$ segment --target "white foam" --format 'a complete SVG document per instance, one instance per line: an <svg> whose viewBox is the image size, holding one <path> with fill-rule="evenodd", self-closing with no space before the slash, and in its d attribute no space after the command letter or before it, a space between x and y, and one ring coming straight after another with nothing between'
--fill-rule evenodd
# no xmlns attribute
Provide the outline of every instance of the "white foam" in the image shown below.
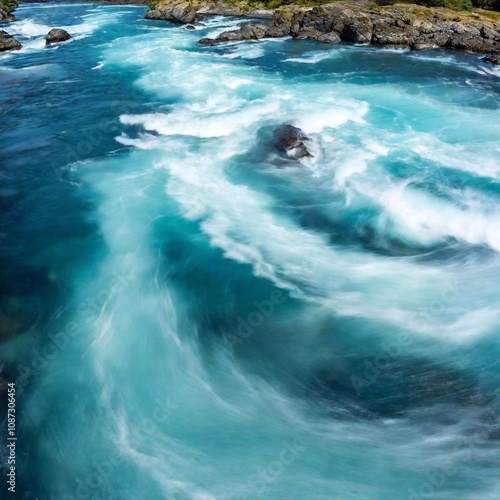
<svg viewBox="0 0 500 500"><path fill-rule="evenodd" d="M85 21L79 24L71 25L49 26L38 22L31 18L24 19L14 22L9 25L9 30L10 34L19 39L23 46L20 52L45 49L45 37L50 30L55 27L66 30L73 38L66 43L88 37L94 32L103 26L117 21L125 12L123 11L104 11L97 9L89 10L89 14L80 17ZM50 48L56 51L59 45Z"/></svg>
<svg viewBox="0 0 500 500"><path fill-rule="evenodd" d="M297 120L299 127L310 133L320 133L326 128L334 128L351 121L358 123L363 123L363 118L368 111L369 107L367 103L361 102L356 102L344 100L328 100L317 107L322 109L318 111L315 109L301 115Z"/></svg>
<svg viewBox="0 0 500 500"><path fill-rule="evenodd" d="M433 245L444 242L449 238L454 238L459 241L473 245L485 245L500 253L500 207L483 199L483 206L460 206L411 187L408 182L394 183L379 178L379 182L372 184L365 181L359 181L354 189L359 193L369 197L377 204L383 207L383 216L379 220L380 231L387 231L400 236L406 241L424 245Z"/></svg>
<svg viewBox="0 0 500 500"><path fill-rule="evenodd" d="M341 55L339 51L331 49L332 50L325 51L327 50L315 52L309 54L305 57L301 57L287 58L282 62L292 62L306 64L314 64L323 60L337 58Z"/></svg>
<svg viewBox="0 0 500 500"><path fill-rule="evenodd" d="M239 44L232 50L228 53L221 55L222 58L229 59L256 59L262 57L265 53L263 48L260 43L247 43L243 44Z"/></svg>
<svg viewBox="0 0 500 500"><path fill-rule="evenodd" d="M500 178L500 163L497 158L500 158L500 145L496 142L485 143L449 144L443 142L429 134L418 134L408 142L408 147L420 156L436 163L443 167L452 168L480 175L496 178ZM480 156L481 162L477 161Z"/></svg>
<svg viewBox="0 0 500 500"><path fill-rule="evenodd" d="M78 387L78 416L85 416L87 433L81 431L81 418L59 418L57 432L40 433L40 450L51 450L44 458L55 484L72 496L75 476L82 485L103 461L116 478L127 477L129 481L102 482L114 491L93 491L97 495L130 493L138 497L190 498L199 500L230 499L240 490L252 498L259 495L252 478L281 459L282 444L297 436L307 451L285 466L263 495L270 498L308 497L309 492L336 492L340 498L373 498L373 481L361 485L365 471L380 473L380 464L388 465L379 482L389 498L399 498L424 480L413 469L416 461L439 468L450 458L449 445L460 444L453 452L456 465L475 467L451 426L427 439L419 432L418 419L330 419L316 400L304 400L293 391L291 397L274 378L270 350L260 359L251 352L257 375L246 373L236 358L218 347L216 336L205 336L208 358L202 357L198 342L203 335L197 301L184 301L168 271L169 256L158 250L182 217L192 222L186 228L196 226L228 259L247 264L256 274L288 292L302 303L270 318L258 347L274 344L279 371L309 376L316 360L342 364L342 342L369 351L396 331L428 336L424 344L448 348L425 351L444 365L452 343L472 342L496 329L500 318L498 305L500 258L476 266L429 265L412 258L390 258L336 243L327 230L315 231L280 210L272 191L262 193L262 184L246 184L233 172L242 168L241 155L254 146L261 127L293 122L312 136L317 164L278 171L284 184L316 194L318 186L336 200L323 214L334 219L363 206L380 209L379 234L428 244L452 236L482 242L498 233L498 209L472 191L455 203L418 190L407 182L395 180L376 163L380 157L406 150L416 133L403 127L393 135L370 124L369 101L383 107L383 93L398 101L403 92L399 87L384 84L382 89L317 82L288 81L280 74L217 57L216 53L183 49L193 37L179 28L165 28L162 36L145 35L115 41L106 48L103 61L144 73L136 84L163 104L156 113L122 115L122 123L156 133L120 134L117 142L138 148L130 154L89 160L72 166L97 196L95 219L104 242L101 266L86 266L70 291L75 307L74 320L82 329L42 372L31 404L29 418L41 421L54 409L47 401L62 388ZM173 417L157 421L151 402L166 395L180 404ZM369 319L371 323L359 321L336 328L340 315ZM444 292L459 276L464 284L450 300ZM101 297L106 297L95 311L84 308L86 301ZM62 457L70 480L57 482ZM97 436L90 454L73 453L89 445L89 435ZM125 284L108 287L112 276L128 276ZM453 363L466 362L467 356L454 356ZM488 155L477 149L479 163ZM440 496L449 494L448 482ZM420 96L407 101L420 104ZM404 477L401 487L394 477ZM185 257L196 260L196 251ZM221 314L224 303L215 304ZM461 151L451 146L450 155Z"/></svg>
<svg viewBox="0 0 500 500"><path fill-rule="evenodd" d="M430 268L404 260L389 259L352 250L340 250L333 247L324 236L298 226L293 221L272 213L273 200L245 186L232 183L223 172L235 157L254 145L260 127L291 122L313 138L315 160L301 164L336 194L343 193L345 200L332 205L332 210L342 211L358 207L378 208L381 214L375 223L380 234L387 234L413 244L433 245L451 238L471 244L486 244L499 249L497 213L483 214L475 208L455 205L396 181L374 165L377 160L412 144L415 149L422 148L422 135L410 129L394 134L374 129L367 119L370 106L366 100L347 96L356 88L311 82L304 84L287 81L285 85L280 75L225 61L214 51L192 52L185 42L187 35L183 30L172 30L167 41L145 45L146 35L137 37L137 46L118 42L106 52L106 61L143 67L145 75L137 82L143 89L161 96L178 95L183 97L160 112L119 117L123 124L136 126L159 135L141 134L136 139L123 135L117 141L143 149L164 151L164 159L155 165L168 171L167 196L177 202L184 217L197 221L214 246L219 247L227 258L251 265L256 275L266 278L295 296L341 314L377 318L405 328L410 324L412 311L440 293L443 284L454 273L446 268ZM280 171L276 173L291 183L305 184L303 170L298 173ZM426 335L436 331L437 318L426 325L412 325L415 331ZM356 144L344 140L341 133L345 127L361 139ZM452 315L456 325L468 323L458 308ZM369 90L375 97L388 89L375 87ZM456 331L451 327L438 329L448 337ZM399 91L389 95L389 99L400 99ZM471 329L466 338L473 338L478 333ZM428 143L428 154L438 143ZM237 51L250 46L240 44Z"/></svg>
<svg viewBox="0 0 500 500"><path fill-rule="evenodd" d="M190 111L182 107L169 114L151 114L135 116L131 115L120 115L120 122L129 125L142 125L147 131L155 131L164 135L184 135L208 138L226 136L251 125L259 118L266 118L270 119L280 106L276 103L257 103L249 105L242 109L227 113L215 113L201 120L197 120Z"/></svg>
<svg viewBox="0 0 500 500"><path fill-rule="evenodd" d="M27 37L44 36L50 31L51 27L37 22L32 19L24 19L26 20L21 20L12 24L9 29L10 33L14 36L17 35L21 35Z"/></svg>

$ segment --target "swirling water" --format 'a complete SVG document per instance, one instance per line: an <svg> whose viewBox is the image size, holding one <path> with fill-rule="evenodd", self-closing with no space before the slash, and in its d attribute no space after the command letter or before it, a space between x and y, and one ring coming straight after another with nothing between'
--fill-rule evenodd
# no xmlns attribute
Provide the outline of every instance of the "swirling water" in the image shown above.
<svg viewBox="0 0 500 500"><path fill-rule="evenodd" d="M18 9L18 21L5 27L25 44L20 52L0 55L1 147L0 151L1 315L5 325L1 348L2 380L18 382L18 494L25 499L435 499L499 499L499 462L500 176L500 76L475 56L440 52L414 53L280 40L202 48L195 41L239 24L238 19L210 18L193 32L176 25L143 20L144 7L73 4L32 4ZM297 162L279 156L269 145L274 127L291 122L310 136L314 158ZM43 35L57 25L75 36L69 43L45 49Z"/></svg>

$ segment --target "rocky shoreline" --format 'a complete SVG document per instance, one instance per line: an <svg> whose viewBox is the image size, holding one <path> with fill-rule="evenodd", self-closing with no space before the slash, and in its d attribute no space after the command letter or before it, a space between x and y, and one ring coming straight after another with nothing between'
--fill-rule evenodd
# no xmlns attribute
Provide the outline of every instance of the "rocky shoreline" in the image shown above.
<svg viewBox="0 0 500 500"><path fill-rule="evenodd" d="M3 30L0 30L0 52L11 50L18 50L22 48L21 43L11 35Z"/></svg>
<svg viewBox="0 0 500 500"><path fill-rule="evenodd" d="M3 30L0 30L0 52L15 50L19 50L22 48L22 44L10 34ZM0 23L15 21L15 16L12 14L18 6L18 0L10 0L9 4L1 4L2 0L0 0ZM46 38L46 44L49 45L67 40L72 37L65 31L57 28L50 31ZM150 0L99 0L100 3L123 5L149 5ZM47 3L51 0L23 0L23 3Z"/></svg>
<svg viewBox="0 0 500 500"><path fill-rule="evenodd" d="M1 8L0 9L0 23L3 22L9 22L13 20L14 18L10 13Z"/></svg>
<svg viewBox="0 0 500 500"><path fill-rule="evenodd" d="M313 7L288 6L272 10L246 10L235 4L228 4L220 1L204 0L166 0L160 2L145 15L147 19L163 20L180 23L194 23L206 17L215 15L238 16L263 19L266 21L256 24L247 24L239 29L222 33L213 39L204 38L199 41L202 45L214 45L219 43L291 36L295 39L308 39L328 43L346 42L360 44L370 44L382 47L420 50L442 48L487 54L486 61L497 65L500 61L500 22L491 22L477 19L471 14L471 20L462 20L452 16L443 9L429 8L408 4L400 4L384 7L378 7L360 2L339 2Z"/></svg>
<svg viewBox="0 0 500 500"><path fill-rule="evenodd" d="M0 23L5 22L9 22L15 19L12 13L18 5L17 0L0 0Z"/></svg>
<svg viewBox="0 0 500 500"><path fill-rule="evenodd" d="M145 18L189 24L198 22L209 16L219 15L244 17L252 20L237 29L221 33L215 38L201 38L199 44L210 46L220 43L286 37L297 39L308 39L326 43L342 43L369 44L381 47L420 50L443 48L485 54L484 61L496 65L500 64L500 22L483 18L475 13L461 16L446 9L428 8L413 4L397 4L383 7L361 0L343 1L311 7L288 5L273 9L258 8L251 10L246 2L214 0L153 0ZM0 37L0 51L20 48L20 44L3 31ZM103 0L103 3L122 4L147 4L150 0ZM0 20L12 20L11 14L0 10Z"/></svg>
<svg viewBox="0 0 500 500"><path fill-rule="evenodd" d="M93 3L113 4L118 5L149 5L151 0L97 0ZM22 0L22 3L49 3L53 0Z"/></svg>

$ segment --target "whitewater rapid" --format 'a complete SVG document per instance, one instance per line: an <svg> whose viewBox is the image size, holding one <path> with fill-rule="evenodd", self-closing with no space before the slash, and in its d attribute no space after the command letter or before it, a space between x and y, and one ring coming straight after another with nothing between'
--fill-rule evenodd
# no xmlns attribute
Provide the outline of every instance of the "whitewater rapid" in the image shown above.
<svg viewBox="0 0 500 500"><path fill-rule="evenodd" d="M195 41L239 25L240 19L209 18L193 32L168 23L144 21L140 8L73 4L67 30L77 35L72 42L43 53L43 34L68 16L62 5L23 7L9 30L29 42L18 56L27 58L25 67L16 67L11 55L0 60L9 70L34 74L39 63L53 64L60 86L84 82L60 117L65 133L90 111L86 131L72 139L70 151L84 151L88 141L92 152L75 159L62 148L50 160L55 184L82 201L79 217L52 239L57 247L38 257L56 282L64 272L69 276L59 307L33 331L30 349L15 344L5 359L26 365L54 337L65 345L28 380L22 418L33 462L26 465L25 491L39 499L341 499L498 499L498 462L500 275L499 78L474 56L380 51L373 48L280 40L202 48ZM309 138L314 158L285 160L268 146L273 129L285 122L300 127ZM94 236L80 256L66 264L70 229L83 226ZM39 7L47 14L38 24L33 13ZM106 113L106 133L96 128ZM63 196L52 202L64 213Z"/></svg>

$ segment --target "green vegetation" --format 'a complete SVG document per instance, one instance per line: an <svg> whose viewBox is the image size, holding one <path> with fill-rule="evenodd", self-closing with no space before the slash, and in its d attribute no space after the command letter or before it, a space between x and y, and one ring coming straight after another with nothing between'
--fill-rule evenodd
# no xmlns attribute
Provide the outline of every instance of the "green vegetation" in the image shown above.
<svg viewBox="0 0 500 500"><path fill-rule="evenodd" d="M474 6L471 0L458 0L456 7L453 7L457 10L462 11L472 11Z"/></svg>
<svg viewBox="0 0 500 500"><path fill-rule="evenodd" d="M500 0L473 0L473 5L478 8L489 10L498 11L496 12L500 11Z"/></svg>
<svg viewBox="0 0 500 500"><path fill-rule="evenodd" d="M0 0L0 9L5 11L9 13L13 11L14 9L18 7L18 3L17 0Z"/></svg>

